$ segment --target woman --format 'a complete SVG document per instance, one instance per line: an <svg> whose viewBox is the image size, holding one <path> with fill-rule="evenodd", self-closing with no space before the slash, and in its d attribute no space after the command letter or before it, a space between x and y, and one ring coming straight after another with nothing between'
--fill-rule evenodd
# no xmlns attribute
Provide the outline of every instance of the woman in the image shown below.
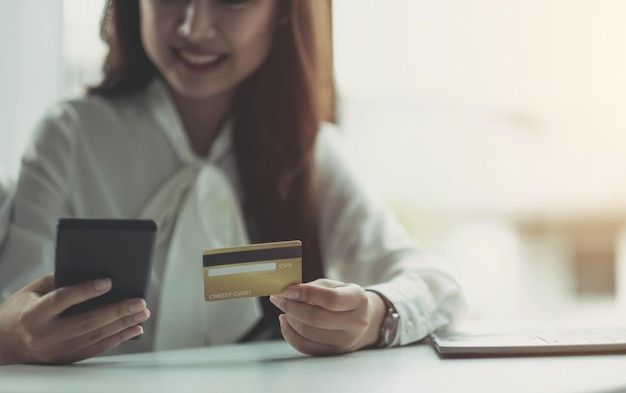
<svg viewBox="0 0 626 393"><path fill-rule="evenodd" d="M274 325L294 348L310 355L339 354L368 347L402 345L419 340L438 327L453 323L463 314L463 300L456 282L414 244L383 204L367 188L348 161L337 131L325 121L333 120L334 92L332 77L329 1L313 0L109 0L103 21L102 35L109 46L103 82L85 96L56 105L42 121L24 158L18 185L14 217L0 263L0 289L6 302L0 307L0 362L72 363L116 348L117 353L188 347L275 337ZM62 318L55 317L67 307L106 292L112 285L107 279L54 290L50 275L31 281L53 270L55 223L62 216L155 219L160 228L148 303L143 299L131 299L84 314ZM239 244L299 239L303 242L303 281L268 299L242 299L205 303L197 264L202 250ZM140 341L125 341L143 332Z"/></svg>

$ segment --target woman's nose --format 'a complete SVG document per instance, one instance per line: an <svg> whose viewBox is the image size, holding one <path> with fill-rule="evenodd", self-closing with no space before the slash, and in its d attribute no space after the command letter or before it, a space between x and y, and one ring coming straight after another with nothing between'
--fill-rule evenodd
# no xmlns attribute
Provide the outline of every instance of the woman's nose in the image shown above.
<svg viewBox="0 0 626 393"><path fill-rule="evenodd" d="M179 34L180 34L188 40L192 42L198 42L214 38L216 34L215 22L215 18L211 4L211 0L191 0L185 8L183 20L178 29Z"/></svg>

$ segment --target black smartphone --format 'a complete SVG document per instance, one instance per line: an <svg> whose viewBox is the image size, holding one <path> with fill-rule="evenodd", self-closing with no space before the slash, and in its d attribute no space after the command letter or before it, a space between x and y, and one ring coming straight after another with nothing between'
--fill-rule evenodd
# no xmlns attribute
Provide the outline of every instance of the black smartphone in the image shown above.
<svg viewBox="0 0 626 393"><path fill-rule="evenodd" d="M112 289L103 295L68 308L60 315L71 315L132 297L146 298L150 279L151 268L155 245L157 227L155 222L151 220L129 219L87 219L63 218L58 221L56 243L55 268L55 284L57 288L75 284L94 279L108 277L112 282Z"/></svg>

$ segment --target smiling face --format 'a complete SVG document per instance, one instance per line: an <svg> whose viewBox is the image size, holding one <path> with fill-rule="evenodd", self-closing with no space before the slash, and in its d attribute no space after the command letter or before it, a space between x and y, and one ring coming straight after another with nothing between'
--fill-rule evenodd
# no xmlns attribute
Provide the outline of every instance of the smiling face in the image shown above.
<svg viewBox="0 0 626 393"><path fill-rule="evenodd" d="M202 99L213 98L223 94L231 94L239 84L256 70L263 62L269 50L277 22L278 0L140 0L141 38L146 53L174 93L182 97Z"/></svg>

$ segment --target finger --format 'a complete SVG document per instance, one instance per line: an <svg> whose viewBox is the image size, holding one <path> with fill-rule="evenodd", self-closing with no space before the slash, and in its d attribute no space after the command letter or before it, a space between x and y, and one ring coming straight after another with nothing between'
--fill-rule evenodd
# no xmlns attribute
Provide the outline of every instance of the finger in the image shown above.
<svg viewBox="0 0 626 393"><path fill-rule="evenodd" d="M39 307L41 313L43 317L51 318L56 316L71 306L81 303L92 298L98 297L107 292L111 289L111 280L107 278L103 278L82 283L70 286L63 287L53 290L42 297Z"/></svg>
<svg viewBox="0 0 626 393"><path fill-rule="evenodd" d="M347 350L352 347L356 339L350 332L342 330L332 330L320 329L303 323L287 315L286 319L290 327L302 337L309 341L318 344L322 344L336 348L339 350Z"/></svg>
<svg viewBox="0 0 626 393"><path fill-rule="evenodd" d="M327 280L319 280L315 282L304 284L297 284L287 287L283 293L283 296L288 299L313 304L332 311L349 311L365 306L367 302L367 298L363 289L357 285L334 282ZM338 285L328 286L329 282L340 284Z"/></svg>
<svg viewBox="0 0 626 393"><path fill-rule="evenodd" d="M137 325L149 319L150 315L150 311L147 308L140 312L117 320L107 325L103 326L88 333L65 342L68 347L77 348L84 348L89 347L101 341L117 334L129 328Z"/></svg>
<svg viewBox="0 0 626 393"><path fill-rule="evenodd" d="M298 351L305 354L312 355L329 355L338 353L337 349L331 346L313 342L300 335L292 328L287 320L285 315L280 315L279 320L282 336L283 334L284 339Z"/></svg>
<svg viewBox="0 0 626 393"><path fill-rule="evenodd" d="M143 311L118 319L113 322L95 329L91 330L87 333L82 335L75 335L77 330L75 326L70 326L66 328L56 328L56 331L73 331L69 333L63 335L70 337L65 341L55 337L54 340L55 344L48 348L46 352L55 355L54 362L66 362L77 361L75 353L85 350L88 357L91 352L88 348L99 348L97 344L131 328L148 319L151 316L149 311L146 307ZM89 320L93 318L89 314L99 315L102 308L100 308L94 313L85 313L83 319ZM62 320L63 323L77 322L74 316ZM60 358L55 354L64 354ZM44 363L49 363L52 361L47 361Z"/></svg>
<svg viewBox="0 0 626 393"><path fill-rule="evenodd" d="M147 319L150 314L143 299L138 298L136 299L129 299L82 313L55 320L56 328L52 329L56 334L54 338L58 341L63 341L93 334L105 336L102 329L112 324L119 323L121 327L125 328L134 325ZM132 323L130 322L135 319L139 320Z"/></svg>
<svg viewBox="0 0 626 393"><path fill-rule="evenodd" d="M134 325L114 335L105 338L87 347L81 348L80 350L57 357L55 360L48 363L59 364L68 364L78 362L98 355L106 352L114 348L120 344L130 339L143 333L143 327L139 325Z"/></svg>
<svg viewBox="0 0 626 393"><path fill-rule="evenodd" d="M307 325L321 329L332 330L350 330L356 327L354 322L357 312L352 310L350 311L337 312L331 311L315 305L287 299L280 295L272 295L269 300L286 314L295 319Z"/></svg>
<svg viewBox="0 0 626 393"><path fill-rule="evenodd" d="M328 279L326 278L320 278L308 283L313 285L320 286L330 288L334 288L346 285L346 283L340 281Z"/></svg>

